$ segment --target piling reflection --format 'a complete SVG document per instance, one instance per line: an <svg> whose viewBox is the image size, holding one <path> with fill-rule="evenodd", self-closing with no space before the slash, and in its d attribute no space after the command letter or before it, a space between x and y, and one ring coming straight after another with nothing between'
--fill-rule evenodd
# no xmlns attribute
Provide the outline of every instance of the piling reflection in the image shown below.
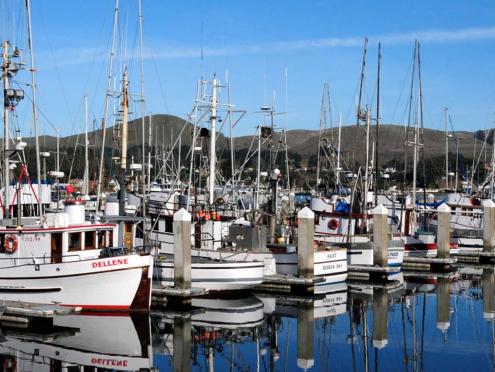
<svg viewBox="0 0 495 372"><path fill-rule="evenodd" d="M456 273L430 275L406 274L404 280L391 285L375 285L355 283L333 287L312 296L292 294L250 293L193 299L189 310L165 308L156 309L149 317L106 315L81 315L56 318L52 324L35 324L24 326L2 323L2 335L0 339L0 360L4 370L30 370L65 371L96 369L128 370L221 371L249 370L253 371L330 370L371 371L424 371L439 368L451 370L489 370L494 368L495 331L495 273L492 267L481 268L473 267Z"/></svg>
<svg viewBox="0 0 495 372"><path fill-rule="evenodd" d="M483 315L484 319L491 320L495 318L495 291L494 268L484 268L482 274L482 285L483 307Z"/></svg>
<svg viewBox="0 0 495 372"><path fill-rule="evenodd" d="M437 280L437 328L444 333L446 333L450 326L450 286L449 279L442 277L438 277Z"/></svg>

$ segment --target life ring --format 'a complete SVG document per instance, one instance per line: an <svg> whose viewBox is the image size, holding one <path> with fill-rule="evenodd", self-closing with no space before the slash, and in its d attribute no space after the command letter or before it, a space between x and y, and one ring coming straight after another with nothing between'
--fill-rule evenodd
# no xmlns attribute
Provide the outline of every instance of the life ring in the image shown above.
<svg viewBox="0 0 495 372"><path fill-rule="evenodd" d="M18 240L16 236L14 235L9 235L5 237L4 249L5 253L12 254L16 252L18 248Z"/></svg>
<svg viewBox="0 0 495 372"><path fill-rule="evenodd" d="M330 230L334 230L338 228L339 226L339 221L336 219L331 219L328 223L328 227Z"/></svg>

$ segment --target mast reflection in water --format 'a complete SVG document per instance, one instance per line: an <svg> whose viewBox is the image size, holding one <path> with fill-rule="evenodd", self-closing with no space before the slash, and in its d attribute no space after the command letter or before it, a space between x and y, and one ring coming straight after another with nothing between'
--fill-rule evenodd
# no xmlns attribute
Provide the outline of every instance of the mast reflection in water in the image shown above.
<svg viewBox="0 0 495 372"><path fill-rule="evenodd" d="M454 274L418 277L406 273L395 286L348 285L331 288L331 292L313 297L265 294L240 294L226 298L207 297L193 300L191 312L156 309L150 317L109 314L103 315L84 314L57 318L52 322L26 326L3 323L0 350L3 370L20 371L142 370L179 371L295 371L301 370L368 371L494 370L495 280L493 268L465 268Z"/></svg>

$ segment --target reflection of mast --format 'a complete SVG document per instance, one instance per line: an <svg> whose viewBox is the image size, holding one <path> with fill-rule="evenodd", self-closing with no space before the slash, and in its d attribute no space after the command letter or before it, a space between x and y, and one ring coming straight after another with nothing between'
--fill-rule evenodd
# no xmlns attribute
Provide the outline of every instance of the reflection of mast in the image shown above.
<svg viewBox="0 0 495 372"><path fill-rule="evenodd" d="M401 312L402 322L403 342L404 362L404 370L407 372L409 371L408 366L409 368L409 360L407 352L407 346L406 327L404 309L405 303L404 305L405 298L403 298L401 302Z"/></svg>
<svg viewBox="0 0 495 372"><path fill-rule="evenodd" d="M364 370L367 372L369 371L369 361L368 340L368 335L367 318L365 310L366 307L363 303L361 306L361 316L363 320L364 340L363 345L364 343Z"/></svg>

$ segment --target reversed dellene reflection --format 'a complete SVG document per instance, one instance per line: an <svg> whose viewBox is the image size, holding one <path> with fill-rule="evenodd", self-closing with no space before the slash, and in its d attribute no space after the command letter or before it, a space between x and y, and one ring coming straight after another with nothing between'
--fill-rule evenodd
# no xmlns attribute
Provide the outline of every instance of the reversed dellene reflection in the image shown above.
<svg viewBox="0 0 495 372"><path fill-rule="evenodd" d="M373 347L380 349L384 348L388 343L388 291L384 288L380 288L376 287L373 291Z"/></svg>
<svg viewBox="0 0 495 372"><path fill-rule="evenodd" d="M484 268L482 274L482 283L483 305L483 318L489 320L495 318L495 300L494 296L495 292L494 268Z"/></svg>
<svg viewBox="0 0 495 372"><path fill-rule="evenodd" d="M449 279L444 277L439 276L437 279L437 328L445 334L448 330L450 326L450 286Z"/></svg>
<svg viewBox="0 0 495 372"><path fill-rule="evenodd" d="M190 366L191 364L191 321L190 317L174 317L174 327L173 334L174 332L173 344L174 348L173 363L174 371L182 371L186 372L191 370Z"/></svg>
<svg viewBox="0 0 495 372"><path fill-rule="evenodd" d="M297 366L302 369L306 370L311 368L314 364L314 311L313 304L301 303L298 306L297 337Z"/></svg>

